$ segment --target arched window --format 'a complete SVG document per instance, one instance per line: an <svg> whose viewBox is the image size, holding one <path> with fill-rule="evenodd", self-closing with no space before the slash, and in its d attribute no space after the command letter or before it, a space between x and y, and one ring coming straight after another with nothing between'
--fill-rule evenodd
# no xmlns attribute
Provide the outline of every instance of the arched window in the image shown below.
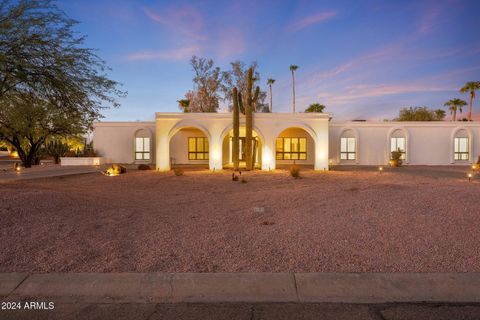
<svg viewBox="0 0 480 320"><path fill-rule="evenodd" d="M454 160L457 161L466 161L470 160L470 141L468 133L464 130L463 129L456 132L454 138Z"/></svg>
<svg viewBox="0 0 480 320"><path fill-rule="evenodd" d="M135 160L150 160L151 147L150 134L145 130L138 130L135 136Z"/></svg>
<svg viewBox="0 0 480 320"><path fill-rule="evenodd" d="M407 139L405 133L401 130L396 130L391 134L390 141L390 158L391 156L391 152L396 151L400 151L401 153L401 158L402 160L406 160L407 148Z"/></svg>
<svg viewBox="0 0 480 320"><path fill-rule="evenodd" d="M353 160L357 160L357 139L355 133L351 130L345 130L342 134L340 140L340 160L343 161Z"/></svg>

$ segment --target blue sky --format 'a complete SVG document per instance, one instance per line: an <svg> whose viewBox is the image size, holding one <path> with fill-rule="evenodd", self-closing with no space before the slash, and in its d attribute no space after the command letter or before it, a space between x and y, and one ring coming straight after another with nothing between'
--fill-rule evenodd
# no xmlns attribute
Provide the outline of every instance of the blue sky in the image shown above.
<svg viewBox="0 0 480 320"><path fill-rule="evenodd" d="M257 61L262 79L262 88L267 91L266 78L276 79L273 90L274 112L291 112L291 78L289 67L292 63L300 66L296 74L297 110L302 110L315 102L325 104L336 120L393 118L401 107L414 106L442 107L444 102L457 96L468 100L468 96L457 92L466 81L480 80L480 1L473 0L425 1L387 1L383 0L347 1L201 1L115 0L61 0L57 3L69 16L81 22L75 29L88 36L86 46L98 49L98 53L112 69L109 77L122 83L129 96L120 100L121 108L105 111L106 120L152 120L156 111L178 111L177 103L192 86L193 75L189 61L192 55L211 58L223 69L228 69L230 61L241 60L246 62ZM479 119L480 107L479 98L474 104L474 110Z"/></svg>

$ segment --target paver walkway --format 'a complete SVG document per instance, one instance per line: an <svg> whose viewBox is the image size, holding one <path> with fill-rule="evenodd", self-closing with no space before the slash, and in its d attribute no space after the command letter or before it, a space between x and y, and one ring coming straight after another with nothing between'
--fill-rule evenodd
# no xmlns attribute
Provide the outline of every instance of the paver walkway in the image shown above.
<svg viewBox="0 0 480 320"><path fill-rule="evenodd" d="M20 303L20 310L0 310L0 319L197 319L392 319L480 319L480 273L453 274L401 273L383 274L293 273L187 273L167 274L163 273L57 274L17 274L0 274L0 301ZM25 303L43 302L42 309L32 310L25 309Z"/></svg>

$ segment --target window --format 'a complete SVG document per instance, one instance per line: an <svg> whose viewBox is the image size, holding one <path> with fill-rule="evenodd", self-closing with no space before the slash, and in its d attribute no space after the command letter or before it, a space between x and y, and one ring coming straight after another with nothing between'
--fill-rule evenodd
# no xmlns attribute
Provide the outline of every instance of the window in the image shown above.
<svg viewBox="0 0 480 320"><path fill-rule="evenodd" d="M469 138L465 137L459 137L454 139L454 160L459 161L465 160L469 160Z"/></svg>
<svg viewBox="0 0 480 320"><path fill-rule="evenodd" d="M276 138L276 160L307 160L307 138L285 137L281 138Z"/></svg>
<svg viewBox="0 0 480 320"><path fill-rule="evenodd" d="M391 140L391 145L390 152L400 150L401 154L401 160L406 160L406 138L404 137L392 137ZM391 158L391 153L390 156Z"/></svg>
<svg viewBox="0 0 480 320"><path fill-rule="evenodd" d="M356 158L356 138L343 138L342 136L340 143L340 159L343 160L355 160Z"/></svg>
<svg viewBox="0 0 480 320"><path fill-rule="evenodd" d="M150 160L150 138L146 137L136 137L135 140L135 160Z"/></svg>
<svg viewBox="0 0 480 320"><path fill-rule="evenodd" d="M209 158L209 149L208 138L204 137L189 137L188 140L188 159L191 160L208 160Z"/></svg>

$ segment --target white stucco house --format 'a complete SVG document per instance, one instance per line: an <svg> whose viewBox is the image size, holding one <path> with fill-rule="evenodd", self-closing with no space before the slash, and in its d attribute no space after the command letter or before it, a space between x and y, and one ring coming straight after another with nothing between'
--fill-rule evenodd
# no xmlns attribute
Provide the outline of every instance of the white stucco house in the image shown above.
<svg viewBox="0 0 480 320"><path fill-rule="evenodd" d="M480 154L480 122L461 122L441 121L433 122L355 121L337 122L333 121L330 113L254 113L254 144L257 148L255 165L263 170L275 169L279 165L293 163L311 165L316 170L328 170L329 165L383 165L389 163L391 151L399 149L403 152L402 157L406 165L468 165L476 162ZM155 164L156 170L167 171L174 165L197 165L208 166L212 171L232 166L232 113L156 113L154 122L99 122L94 125L93 141L94 147L99 154L113 162L122 163L142 163ZM245 120L241 115L240 144L240 160L244 158Z"/></svg>

